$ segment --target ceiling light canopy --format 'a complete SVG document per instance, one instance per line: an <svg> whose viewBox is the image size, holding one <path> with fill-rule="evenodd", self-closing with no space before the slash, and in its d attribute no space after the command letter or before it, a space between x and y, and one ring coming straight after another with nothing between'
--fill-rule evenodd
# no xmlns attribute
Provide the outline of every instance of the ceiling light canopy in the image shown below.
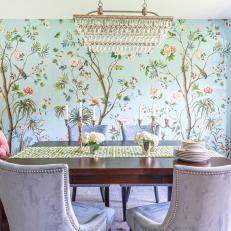
<svg viewBox="0 0 231 231"><path fill-rule="evenodd" d="M98 4L98 10L90 12L86 15L74 15L74 18L78 32L83 35L84 45L89 47L89 50L96 52L115 52L138 53L149 53L153 48L159 44L162 39L166 36L173 19L172 17L162 17L153 12L149 12L147 9L147 5L146 0L144 2L142 11L122 11L108 10L104 11L102 1L100 0ZM142 13L142 15L138 16L131 15L135 13ZM114 15L104 15L104 13L117 13ZM118 13L122 13L123 15L117 15ZM125 13L130 15L125 15Z"/></svg>

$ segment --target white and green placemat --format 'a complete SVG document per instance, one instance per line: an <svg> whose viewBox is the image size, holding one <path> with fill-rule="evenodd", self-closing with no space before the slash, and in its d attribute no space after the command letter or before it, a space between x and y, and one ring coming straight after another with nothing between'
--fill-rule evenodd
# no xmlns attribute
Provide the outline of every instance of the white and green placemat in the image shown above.
<svg viewBox="0 0 231 231"><path fill-rule="evenodd" d="M80 153L78 147L69 146L67 147L29 147L15 155L10 158L69 158L88 157L92 157L89 151L89 147L84 147L83 153ZM104 158L117 157L144 157L141 147L137 146L101 146L95 153L96 157ZM173 157L173 151L177 146L159 146L154 148L151 152L151 157Z"/></svg>

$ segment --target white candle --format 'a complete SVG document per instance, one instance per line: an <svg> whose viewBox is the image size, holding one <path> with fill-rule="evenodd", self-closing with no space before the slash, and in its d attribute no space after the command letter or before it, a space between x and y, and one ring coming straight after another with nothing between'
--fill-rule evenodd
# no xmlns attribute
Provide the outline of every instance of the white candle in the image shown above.
<svg viewBox="0 0 231 231"><path fill-rule="evenodd" d="M68 105L66 105L65 109L66 107L66 120L69 120L69 114Z"/></svg>
<svg viewBox="0 0 231 231"><path fill-rule="evenodd" d="M139 109L139 119L141 119L142 110L142 106L140 104Z"/></svg>
<svg viewBox="0 0 231 231"><path fill-rule="evenodd" d="M152 108L152 116L155 117L156 113L155 105L153 101Z"/></svg>
<svg viewBox="0 0 231 231"><path fill-rule="evenodd" d="M82 117L82 102L80 102L79 105L79 117Z"/></svg>
<svg viewBox="0 0 231 231"><path fill-rule="evenodd" d="M96 119L95 108L95 104L93 107L93 115L92 118L94 122Z"/></svg>

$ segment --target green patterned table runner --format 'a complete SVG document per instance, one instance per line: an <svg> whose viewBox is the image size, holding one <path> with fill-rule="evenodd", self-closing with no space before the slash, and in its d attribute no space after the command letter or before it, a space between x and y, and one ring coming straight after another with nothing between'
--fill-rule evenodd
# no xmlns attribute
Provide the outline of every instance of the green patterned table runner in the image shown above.
<svg viewBox="0 0 231 231"><path fill-rule="evenodd" d="M78 147L69 146L67 147L29 147L15 155L11 157L14 158L67 158L88 157L92 157L92 154L89 153L89 147L84 147L84 152L80 154L78 150ZM104 158L109 157L145 157L143 156L141 147L137 146L101 146L96 152L96 157ZM151 152L151 156L154 157L173 157L173 150L177 147L175 146L159 146L154 148Z"/></svg>

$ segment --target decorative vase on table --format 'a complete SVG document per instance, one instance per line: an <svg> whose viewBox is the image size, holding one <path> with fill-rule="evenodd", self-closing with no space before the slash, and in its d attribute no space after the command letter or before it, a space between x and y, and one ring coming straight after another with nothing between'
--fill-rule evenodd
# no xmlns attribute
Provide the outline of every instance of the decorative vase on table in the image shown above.
<svg viewBox="0 0 231 231"><path fill-rule="evenodd" d="M83 141L86 146L89 146L90 152L91 155L95 156L95 151L99 149L101 143L102 144L104 142L105 138L103 134L101 133L93 132L89 132L91 133L85 133L83 137Z"/></svg>
<svg viewBox="0 0 231 231"><path fill-rule="evenodd" d="M144 141L142 145L142 151L145 156L150 156L150 154L152 146L150 143L151 142Z"/></svg>
<svg viewBox="0 0 231 231"><path fill-rule="evenodd" d="M151 156L151 151L152 147L153 147L157 146L159 141L158 136L157 136L154 134L144 131L145 132L140 132L136 134L135 139L136 143L141 146L142 150L142 153L146 156Z"/></svg>

